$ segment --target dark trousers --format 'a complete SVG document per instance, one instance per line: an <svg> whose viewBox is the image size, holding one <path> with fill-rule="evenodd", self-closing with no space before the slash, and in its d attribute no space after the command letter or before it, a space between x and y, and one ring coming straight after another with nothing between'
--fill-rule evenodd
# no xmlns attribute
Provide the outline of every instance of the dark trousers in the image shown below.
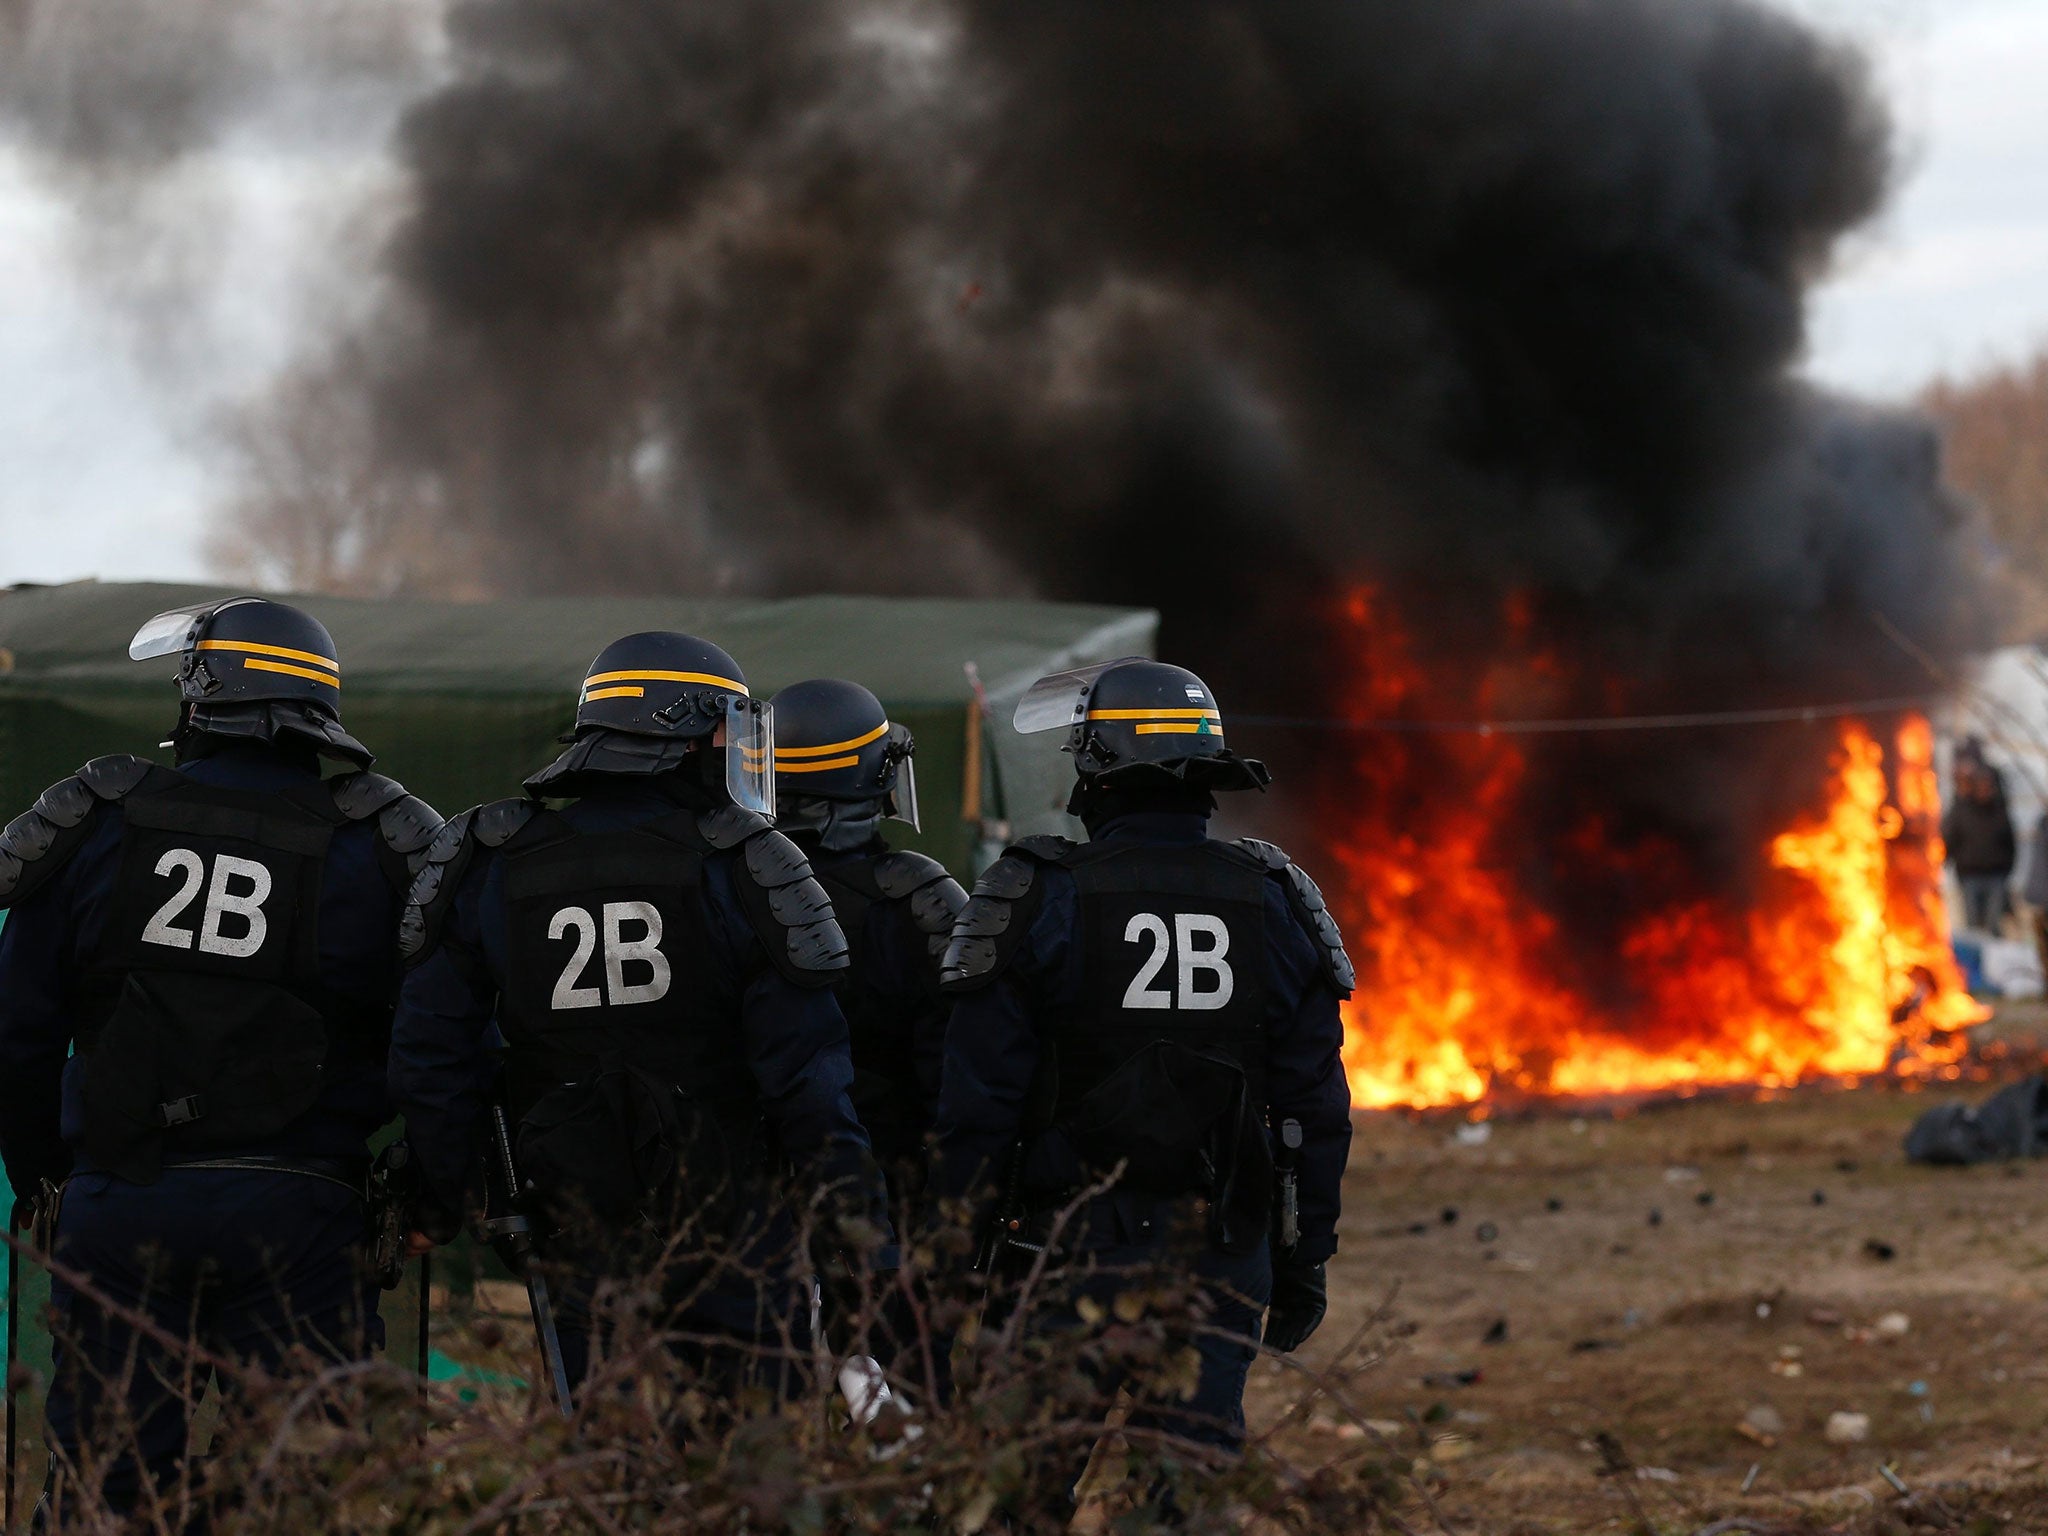
<svg viewBox="0 0 2048 1536"><path fill-rule="evenodd" d="M2010 906L2010 894L2007 876L2000 872L1982 873L1958 872L1958 881L1964 898L1965 926L1972 931L1996 935Z"/></svg>
<svg viewBox="0 0 2048 1536"><path fill-rule="evenodd" d="M60 1517L81 1498L126 1513L157 1489L169 1492L186 1451L191 1415L210 1373L100 1304L99 1299L145 1317L172 1340L191 1340L217 1356L274 1369L295 1344L331 1361L364 1357L382 1341L374 1286L363 1281L359 1259L365 1221L359 1196L337 1184L284 1172L170 1168L156 1185L140 1186L103 1174L76 1175L65 1188L55 1239L55 1261L89 1279L88 1291L56 1279L52 1287L54 1371L46 1412L53 1455L51 1496Z"/></svg>
<svg viewBox="0 0 2048 1536"><path fill-rule="evenodd" d="M1024 1332L1041 1343L1092 1342L1133 1319L1158 1326L1169 1355L1193 1348L1198 1364L1191 1393L1178 1377L1163 1391L1114 1349L1081 1348L1070 1365L1091 1387L1088 1416L1106 1420L1120 1391L1133 1397L1124 1428L1141 1454L1154 1434L1233 1454L1242 1450L1245 1437L1243 1395L1272 1288L1271 1256L1263 1240L1249 1253L1234 1255L1195 1241L1104 1241L1100 1235L1082 1239L1072 1257L1043 1279L1042 1300L1033 1305ZM1084 1472L1092 1446L1083 1444L1040 1473L1070 1494ZM1137 1311L1119 1311L1119 1300L1127 1291L1147 1299ZM1005 1307L998 1305L984 1326L1003 1327ZM1179 1301L1162 1312L1155 1297L1178 1294ZM1128 1213L1119 1212L1117 1225L1128 1225ZM1094 1224L1097 1234L1109 1223L1099 1218Z"/></svg>
<svg viewBox="0 0 2048 1536"><path fill-rule="evenodd" d="M670 1296L652 1310L649 1320L671 1337L666 1350L715 1403L732 1404L748 1387L763 1387L778 1402L798 1389L811 1341L808 1292L796 1283L775 1283L737 1274L712 1276L688 1285L671 1276ZM620 1304L616 1283L609 1298L599 1277L550 1267L558 1289L559 1329L565 1371L573 1392L590 1376L596 1349L614 1347L619 1331L606 1308Z"/></svg>

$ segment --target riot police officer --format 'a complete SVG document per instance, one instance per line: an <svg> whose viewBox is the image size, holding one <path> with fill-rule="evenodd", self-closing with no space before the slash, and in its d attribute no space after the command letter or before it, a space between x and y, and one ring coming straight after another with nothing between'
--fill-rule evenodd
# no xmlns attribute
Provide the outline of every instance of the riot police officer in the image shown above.
<svg viewBox="0 0 2048 1536"><path fill-rule="evenodd" d="M393 780L368 771L372 754L341 725L342 670L332 637L313 617L283 603L244 597L166 612L142 627L129 648L136 660L181 652L174 770L131 756L100 757L51 788L0 837L0 903L12 909L0 939L0 1147L16 1191L46 1191L43 1218L62 1268L88 1276L98 1296L218 1355L272 1367L295 1341L336 1359L362 1355L379 1337L374 1296L359 1264L367 1137L389 1118L382 1071L399 979L397 933L405 890L441 819ZM161 1491L184 1454L191 1400L172 1389L183 1368L152 1335L58 1276L53 1286L55 1370L47 1407L56 1505L95 1493L65 1480L97 1462L103 1502L124 1513ZM339 777L322 778L322 756L349 765Z"/></svg>
<svg viewBox="0 0 2048 1536"><path fill-rule="evenodd" d="M455 816L431 849L406 917L408 970L392 1041L391 1081L434 1211L424 1237L446 1240L471 1199L471 1171L486 1136L491 1047L503 1035L505 1113L518 1179L540 1192L540 1225L557 1236L547 1268L568 1277L561 1309L561 1360L570 1386L584 1379L607 1324L599 1293L606 1279L629 1283L664 1253L684 1266L662 1278L667 1325L697 1341L677 1351L716 1390L775 1375L761 1369L808 1316L808 1265L789 1249L798 1216L770 1188L785 1165L799 1172L798 1199L822 1197L821 1219L886 1235L885 1195L852 1105L846 1025L832 990L847 969L846 939L800 850L774 828L773 715L722 648L686 635L653 631L608 645L588 668L567 751L524 783L527 794Z"/></svg>
<svg viewBox="0 0 2048 1536"><path fill-rule="evenodd" d="M907 726L891 722L876 695L852 681L819 679L792 684L774 695L777 825L806 853L850 943L851 966L839 989L850 1032L854 1105L888 1177L892 1215L901 1225L912 1222L924 1175L925 1143L936 1108L947 1006L938 989L939 963L966 895L944 866L921 852L891 849L881 829L887 819L919 828L913 737ZM891 1290L877 1325L860 1342L886 1366L916 1335L917 1319L902 1291ZM943 1397L947 1382L944 1337L931 1340L929 1393ZM839 1297L842 1321L859 1312L851 1297Z"/></svg>
<svg viewBox="0 0 2048 1536"><path fill-rule="evenodd" d="M840 989L852 1048L854 1105L891 1182L892 1204L913 1196L937 1099L946 1011L938 986L938 966L966 894L942 865L925 854L889 847L882 824L890 818L918 828L913 736L905 725L891 723L874 693L850 681L823 679L792 684L774 695L777 824L808 856L851 945L851 967Z"/></svg>
<svg viewBox="0 0 2048 1536"><path fill-rule="evenodd" d="M1320 1323L1350 1130L1339 1005L1353 981L1338 931L1314 884L1272 844L1209 838L1214 792L1264 788L1266 768L1227 749L1220 710L1202 679L1179 667L1134 658L1042 679L1017 706L1020 732L1065 728L1078 775L1069 808L1086 826L1089 841L1027 837L988 869L956 926L944 963L944 987L953 1000L938 1118L938 1191L947 1196L998 1202L998 1246L1027 1261L1056 1237L1051 1214L1078 1201L1055 1254L1068 1283L1064 1301L1033 1322L1056 1330L1108 1315L1124 1285L1193 1280L1199 1374L1191 1397L1159 1392L1084 1353L1104 1400L1127 1384L1139 1397L1130 1425L1233 1451L1243 1443L1242 1394L1265 1308L1264 1343L1283 1352L1299 1347Z"/></svg>

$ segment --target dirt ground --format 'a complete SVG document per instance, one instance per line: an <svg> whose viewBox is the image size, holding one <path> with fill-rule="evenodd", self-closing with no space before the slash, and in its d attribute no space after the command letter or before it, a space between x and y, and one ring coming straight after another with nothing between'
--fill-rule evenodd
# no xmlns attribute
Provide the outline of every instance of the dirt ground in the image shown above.
<svg viewBox="0 0 2048 1536"><path fill-rule="evenodd" d="M1627 1113L1549 1113L1495 1121L1483 1141L1459 1139L1460 1117L1361 1116L1350 1166L1342 1251L1332 1266L1332 1316L1307 1353L1330 1352L1384 1305L1378 1360L1351 1382L1348 1414L1327 1404L1291 1441L1315 1459L1381 1471L1415 1529L1517 1534L1654 1529L2048 1532L2048 1185L2041 1164L1934 1170L1907 1166L1900 1145L1911 1120L1944 1097L1980 1098L2038 1065L2048 1023L2038 1008L2011 1012L1985 1031L1981 1080L1913 1092L1885 1085L1646 1106ZM1281 1367L1262 1363L1254 1379L1253 1423L1270 1422L1293 1383ZM1867 1416L1864 1439L1838 1419L1837 1413Z"/></svg>

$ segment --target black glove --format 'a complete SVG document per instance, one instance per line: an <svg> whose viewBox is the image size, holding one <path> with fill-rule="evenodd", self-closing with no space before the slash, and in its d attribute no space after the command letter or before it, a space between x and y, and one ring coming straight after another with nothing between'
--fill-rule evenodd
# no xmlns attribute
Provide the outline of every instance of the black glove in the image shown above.
<svg viewBox="0 0 2048 1536"><path fill-rule="evenodd" d="M1262 1341L1266 1347L1285 1353L1295 1351L1311 1337L1323 1320L1327 1309L1327 1291L1325 1267L1323 1263L1307 1264L1283 1258L1276 1266L1271 1300Z"/></svg>

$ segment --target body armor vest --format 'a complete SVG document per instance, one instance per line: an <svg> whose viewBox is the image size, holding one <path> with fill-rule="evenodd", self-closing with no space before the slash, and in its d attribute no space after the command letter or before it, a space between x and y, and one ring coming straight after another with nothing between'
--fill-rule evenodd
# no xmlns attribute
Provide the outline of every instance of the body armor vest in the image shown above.
<svg viewBox="0 0 2048 1536"><path fill-rule="evenodd" d="M1074 1003L1051 1020L1050 1127L1059 1134L1039 1144L1063 1143L1080 1179L1096 1180L1121 1167L1120 1189L1137 1197L1207 1196L1209 1241L1238 1253L1262 1238L1268 1221L1272 1164L1266 1133L1266 869L1256 856L1232 844L1208 842L1194 845L1093 844L1070 848L1058 860L1075 878L1081 982ZM1050 1172L1045 1163L1027 1153L1027 1167Z"/></svg>
<svg viewBox="0 0 2048 1536"><path fill-rule="evenodd" d="M499 999L499 1022L511 1049L508 1076L525 1175L611 1220L645 1209L680 1176L697 1184L700 1202L730 1194L733 1180L761 1170L766 1160L758 1092L743 1049L737 981L715 955L705 923L702 881L707 844L693 812L680 812L632 828L579 832L554 813L536 814L502 851L508 967Z"/></svg>
<svg viewBox="0 0 2048 1536"><path fill-rule="evenodd" d="M117 878L107 918L88 962L79 1015L86 1154L95 1165L135 1182L155 1182L166 1156L202 1155L256 1144L281 1132L319 1101L330 1047L343 1031L373 1026L378 1011L322 987L317 919L326 856L333 831L347 820L327 786L310 782L303 791L259 792L207 785L155 767L126 799Z"/></svg>
<svg viewBox="0 0 2048 1536"><path fill-rule="evenodd" d="M833 911L849 943L852 965L837 991L846 1020L854 1079L849 1093L857 1115L868 1132L875 1155L886 1163L919 1152L924 1128L915 1067L915 1015L871 985L876 940L869 930L870 917L888 900L878 882L872 858L842 859L826 867L815 867L815 874L830 896ZM939 1006L935 965L921 991L930 995L919 1000L920 1009Z"/></svg>
<svg viewBox="0 0 2048 1536"><path fill-rule="evenodd" d="M1075 877L1080 910L1081 986L1074 1006L1054 1023L1060 1107L1085 1097L1143 1049L1162 1040L1231 1061L1241 1069L1256 1100L1263 1103L1265 1076L1265 868L1235 845L1212 842L1194 845L1083 844L1061 861Z"/></svg>

